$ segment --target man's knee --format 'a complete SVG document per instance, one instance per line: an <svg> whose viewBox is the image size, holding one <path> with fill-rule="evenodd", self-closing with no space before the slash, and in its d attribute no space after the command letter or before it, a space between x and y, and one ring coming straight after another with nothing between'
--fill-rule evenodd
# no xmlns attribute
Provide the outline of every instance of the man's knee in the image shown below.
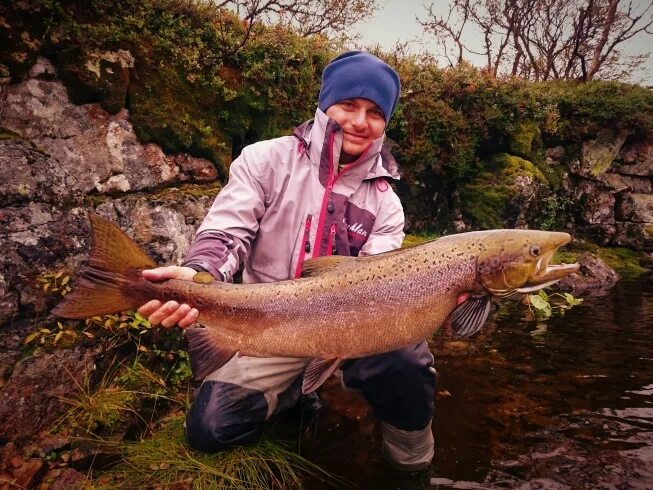
<svg viewBox="0 0 653 490"><path fill-rule="evenodd" d="M198 390L194 400L186 416L186 434L189 445L195 449L207 452L213 452L236 446L248 444L256 441L263 430L267 412L267 402L262 392L219 381L205 381Z"/></svg>
<svg viewBox="0 0 653 490"><path fill-rule="evenodd" d="M434 399L436 380L435 372L432 366L433 358L425 342L415 346L351 361L343 366L343 381L347 387L359 389L367 399L377 415L381 420L401 429L410 431L423 429L429 424L434 412Z"/></svg>

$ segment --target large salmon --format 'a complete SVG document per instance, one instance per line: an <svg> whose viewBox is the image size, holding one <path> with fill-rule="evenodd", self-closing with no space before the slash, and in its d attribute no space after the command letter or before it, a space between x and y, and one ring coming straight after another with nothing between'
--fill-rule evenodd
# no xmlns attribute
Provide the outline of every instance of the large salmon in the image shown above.
<svg viewBox="0 0 653 490"><path fill-rule="evenodd" d="M64 318L83 318L137 307L152 299L174 300L191 304L200 311L199 322L207 328L187 328L190 356L195 376L201 378L219 367L237 352L251 356L279 356L315 358L305 373L303 391L312 391L337 367L341 359L359 357L394 350L426 339L451 316L453 333L466 337L478 331L488 317L491 296L508 296L540 289L579 269L578 264L550 265L549 261L557 249L572 239L567 233L525 230L491 230L452 235L419 245L373 256L357 257L330 256L305 261L303 278L264 284L200 283L191 281L171 280L155 283L141 277L140 270L157 266L131 239L112 223L96 215L90 215L93 239L88 265L77 280L74 289L52 312ZM471 293L470 298L459 306L456 299L463 293Z"/></svg>

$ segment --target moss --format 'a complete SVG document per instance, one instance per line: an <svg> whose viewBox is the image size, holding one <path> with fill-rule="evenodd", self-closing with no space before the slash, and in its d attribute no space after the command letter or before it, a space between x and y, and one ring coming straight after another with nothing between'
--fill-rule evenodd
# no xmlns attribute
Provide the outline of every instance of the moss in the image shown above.
<svg viewBox="0 0 653 490"><path fill-rule="evenodd" d="M547 182L541 171L530 162L519 157L503 153L498 155L486 166L485 171L479 173L473 181L463 187L461 194L461 201L464 214L471 219L476 226L482 229L500 228L504 226L503 221L506 217L509 203L517 193L515 182L518 177L529 177L532 181Z"/></svg>
<svg viewBox="0 0 653 490"><path fill-rule="evenodd" d="M653 225L649 225L651 226L646 226L643 228L646 234L653 237Z"/></svg>
<svg viewBox="0 0 653 490"><path fill-rule="evenodd" d="M536 122L531 120L525 120L519 122L514 130L510 135L508 148L510 152L515 155L526 158L530 158L532 155L533 145L535 141L540 135L540 130Z"/></svg>
<svg viewBox="0 0 653 490"><path fill-rule="evenodd" d="M623 278L635 278L650 272L641 264L646 262L647 259L644 253L623 247L604 247L588 242L580 242L573 244L570 248L570 253L580 253L588 251L599 257L620 274Z"/></svg>
<svg viewBox="0 0 653 490"><path fill-rule="evenodd" d="M8 129L1 127L0 128L0 140L19 139L22 137L19 134L12 131Z"/></svg>
<svg viewBox="0 0 653 490"><path fill-rule="evenodd" d="M435 239L439 238L440 234L430 233L420 233L418 234L408 234L406 235L402 244L402 247L408 247L421 244Z"/></svg>

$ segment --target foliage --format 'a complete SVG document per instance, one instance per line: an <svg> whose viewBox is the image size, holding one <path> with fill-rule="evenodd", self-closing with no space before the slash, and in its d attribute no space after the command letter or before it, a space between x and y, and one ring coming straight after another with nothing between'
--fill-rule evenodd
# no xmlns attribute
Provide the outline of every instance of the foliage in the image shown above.
<svg viewBox="0 0 653 490"><path fill-rule="evenodd" d="M548 318L555 314L559 316L563 316L565 312L573 307L582 303L584 299L576 298L571 293L548 293L544 290L540 290L537 294L527 295L525 299L529 309L531 316L542 319Z"/></svg>
<svg viewBox="0 0 653 490"><path fill-rule="evenodd" d="M64 296L71 291L70 277L63 268L55 273L49 272L44 273L37 278L37 282L41 283L43 291L47 293L57 293Z"/></svg>
<svg viewBox="0 0 653 490"><path fill-rule="evenodd" d="M152 437L138 442L123 444L119 449L123 457L123 464L99 478L109 488L143 488L153 486L172 488L182 485L187 488L202 489L236 489L240 488L257 489L277 488L281 489L302 488L302 475L310 475L323 479L332 479L333 477L292 451L285 448L278 442L265 438L254 445L212 454L202 453L189 448L184 439L183 416L175 416L165 421Z"/></svg>

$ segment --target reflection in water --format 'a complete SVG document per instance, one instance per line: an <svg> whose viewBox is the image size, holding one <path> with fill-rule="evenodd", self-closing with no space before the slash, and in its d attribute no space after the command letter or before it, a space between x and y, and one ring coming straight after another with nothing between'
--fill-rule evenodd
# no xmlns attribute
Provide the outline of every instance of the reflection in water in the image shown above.
<svg viewBox="0 0 653 490"><path fill-rule="evenodd" d="M432 344L439 376L435 424L436 454L433 466L433 488L533 488L653 488L653 281L622 282L604 296L590 297L562 317L541 321L524 321L518 308L505 311L472 341L456 341L444 334L437 334ZM303 445L303 453L317 463L348 478L361 488L393 488L379 450L380 440L374 418L363 401L354 394L343 394L339 387L332 383L322 392L330 408L322 420L319 436ZM320 484L311 481L307 488L323 488Z"/></svg>

